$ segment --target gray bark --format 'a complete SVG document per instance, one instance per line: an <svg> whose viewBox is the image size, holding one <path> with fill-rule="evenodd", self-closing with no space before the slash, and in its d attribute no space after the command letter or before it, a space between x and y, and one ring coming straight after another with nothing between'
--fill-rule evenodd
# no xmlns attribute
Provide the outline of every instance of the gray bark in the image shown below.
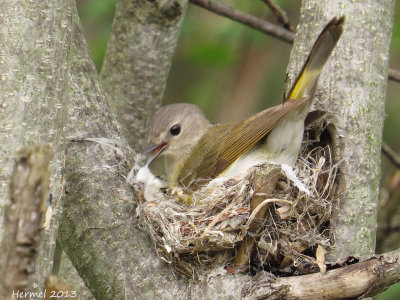
<svg viewBox="0 0 400 300"><path fill-rule="evenodd" d="M123 132L133 150L140 151L144 148L144 138L146 134L148 120L160 104L164 91L168 74L187 4L187 0L160 1L138 1L120 0L117 5L112 31L101 72L101 83L108 96L108 100L118 120L123 128Z"/></svg>
<svg viewBox="0 0 400 300"><path fill-rule="evenodd" d="M134 197L132 189L125 181L124 177L130 169L126 159L132 158L133 154L129 151L126 141L119 136L118 126L113 117L98 83L95 69L89 55L76 11L73 11L73 40L70 72L71 104L68 111L68 131L73 133L68 138L68 152L66 156L66 181L63 216L60 224L59 239L63 247L81 276L96 298L103 299L136 298L140 299L155 298L175 298L177 294L181 296L187 293L188 285L180 280L172 280L174 276L172 270L159 259L153 249L149 239L136 224ZM157 5L147 6L149 11L146 15L157 14ZM147 72L144 66L142 71Z"/></svg>
<svg viewBox="0 0 400 300"><path fill-rule="evenodd" d="M1 15L0 38L1 49L0 56L0 68L1 72L0 87L1 94L0 101L0 213L3 217L3 208L5 199L9 199L8 189L14 157L18 150L25 146L47 142L51 142L55 153L51 165L51 184L50 193L54 200L60 197L61 169L64 153L64 128L66 120L66 103L68 99L68 68L70 48L70 23L71 17L68 1L61 0L51 1L37 1L23 2L15 0L1 1L0 6ZM39 285L41 280L50 271L57 226L57 218L53 218L49 231L45 231L42 239L40 256L38 260L37 271L39 275L36 281ZM1 220L0 235L2 235L2 222ZM53 209L56 201L52 201Z"/></svg>
<svg viewBox="0 0 400 300"><path fill-rule="evenodd" d="M374 296L381 292L385 286L389 286L398 282L398 277L400 273L400 268L399 259L400 251L398 250L377 257L373 257L355 264L332 270L325 273L320 272L301 276L273 278L260 274L255 276L251 282L243 290L244 299L285 299L289 300L302 299L318 300L335 299L363 299L366 297Z"/></svg>
<svg viewBox="0 0 400 300"><path fill-rule="evenodd" d="M171 267L159 259L149 238L138 225L135 214L134 192L124 179L131 165L132 153L120 132L98 82L95 68L90 58L75 6L71 1L48 5L46 1L21 5L16 1L10 1L0 7L6 12L1 31L1 39L6 41L5 51L8 65L3 71L1 112L6 116L3 122L1 157L11 157L18 145L10 149L3 145L15 138L19 143L25 142L50 140L55 144L56 158L51 169L59 170L63 149L62 137L68 132L65 162L65 196L63 200L63 214L60 222L59 239L77 270L96 298L101 299L207 299L211 298L226 299L254 298L262 287L260 283L270 283L273 288L272 295L282 296L294 289L289 277L277 280L261 273L256 281L243 274L220 276L201 283L184 280L172 271ZM332 124L336 125L337 142L346 152L352 159L344 162L342 168L344 195L339 204L343 206L356 195L370 195L351 200L370 214L359 220L349 215L347 208L339 207L346 217L336 219L338 226L350 219L349 227L353 230L367 228L365 232L370 232L371 219L375 221L374 197L379 183L378 158L372 155L379 151L381 127L375 128L383 116L382 103L387 67L387 52L370 53L367 60L378 59L377 63L363 69L369 72L375 71L373 78L354 78L352 70L353 54L357 63L366 58L356 56L358 48L352 52L355 36L350 29L349 38L342 39L321 80L320 86L334 86L336 79L340 84L326 96L339 95L339 108L344 110L349 121L340 123L336 114L331 116ZM316 35L323 24L340 10L334 6L326 10L327 16L323 17L320 9L314 9L312 14L303 8L304 15L309 14L316 19L309 19L310 25L318 24L312 32ZM365 38L369 45L373 42L388 49L389 21L382 21L374 30L380 30L375 40ZM140 22L147 24L154 15L163 16L158 10L163 9L164 0L146 1L146 12ZM367 155L371 155L369 161L361 160L346 141L348 136ZM361 9L354 4L343 11L348 17L346 29L356 21L354 8ZM358 166L373 179L358 181L350 171ZM358 106L362 99L355 97L361 95L368 96L377 101L363 109ZM147 72L146 64L155 64L144 57L144 61L134 61L141 66L136 72ZM363 17L372 11L374 22L379 18L372 1ZM349 247L343 243L342 232L338 230L337 243L348 253ZM369 252L372 238L365 237L368 243L359 252ZM374 117L375 124L357 116L359 111L364 116ZM362 136L355 137L352 128L356 132L368 132L369 139ZM154 49L154 57L165 55L164 49ZM152 77L148 80L163 80L159 86L164 86L167 70L164 77ZM41 259L48 269L51 264L48 256ZM384 14L394 4L387 0L387 7L379 13ZM364 37L368 30L357 27L357 32ZM358 94L350 96L344 92L354 88ZM7 181L8 173L1 173L3 183ZM138 93L143 99L148 90L144 89ZM305 40L307 29L302 29L300 35ZM176 32L166 31L166 35L177 36ZM340 49L344 49L344 57L339 57ZM398 262L398 252L391 263ZM42 35L49 30L55 35ZM359 185L353 186L349 180L354 180ZM342 99L353 99L350 104ZM337 152L338 157L345 157L341 152ZM379 88L372 90L374 84ZM359 235L357 245L361 243Z"/></svg>
<svg viewBox="0 0 400 300"><path fill-rule="evenodd" d="M350 255L358 256L374 253L378 196L381 172L380 167L380 159L388 67L389 48L393 23L394 0L377 1L372 0L357 4L351 2L326 0L322 1L309 0L302 3L300 22L288 70L292 79L301 65L319 30L310 30L310 28L322 28L333 16L346 15L346 20L343 34L321 75L315 101L316 109L328 112L327 121L329 130L333 140L335 161L340 163L340 182L331 226L335 240L335 245L328 255L330 260L334 261Z"/></svg>
<svg viewBox="0 0 400 300"><path fill-rule="evenodd" d="M192 294L194 298L211 298L216 296L222 299L237 297L237 290L231 287L246 281L250 278L246 275L231 276L227 278L216 278L207 284L192 284L178 277L169 266L159 259L148 236L137 225L133 192L123 179L129 169L124 158L131 157L126 142L118 135L118 128L111 115L104 97L95 79L95 69L90 59L76 12L73 11L73 35L71 75L70 85L72 90L71 97L74 101L69 108L69 123L76 133L69 136L68 151L66 158L66 182L63 215L60 222L59 239L74 265L95 297L101 299L158 299L162 298L173 299L183 299Z"/></svg>

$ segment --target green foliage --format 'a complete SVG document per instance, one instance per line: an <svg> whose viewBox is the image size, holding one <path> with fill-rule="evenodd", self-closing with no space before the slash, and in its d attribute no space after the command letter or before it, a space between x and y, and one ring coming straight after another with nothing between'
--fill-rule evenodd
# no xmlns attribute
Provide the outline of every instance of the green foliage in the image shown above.
<svg viewBox="0 0 400 300"><path fill-rule="evenodd" d="M224 66L228 66L232 64L237 58L234 53L226 47L222 47L219 45L211 43L208 44L204 43L199 43L197 44L195 43L187 47L187 53L185 58L192 61L192 63L197 64L205 64L211 66L217 66L219 65Z"/></svg>
<svg viewBox="0 0 400 300"><path fill-rule="evenodd" d="M376 297L377 300L398 300L400 297L400 283L399 283L392 286L384 292L380 294L377 296Z"/></svg>
<svg viewBox="0 0 400 300"><path fill-rule="evenodd" d="M86 33L88 43L93 59L98 70L100 70L105 53L107 44L110 34L112 21L117 0L77 0L78 11L84 28Z"/></svg>
<svg viewBox="0 0 400 300"><path fill-rule="evenodd" d="M399 21L400 15L400 6L399 2L397 2L395 8L395 20L394 24L392 41L391 48L392 52L400 53L400 19Z"/></svg>

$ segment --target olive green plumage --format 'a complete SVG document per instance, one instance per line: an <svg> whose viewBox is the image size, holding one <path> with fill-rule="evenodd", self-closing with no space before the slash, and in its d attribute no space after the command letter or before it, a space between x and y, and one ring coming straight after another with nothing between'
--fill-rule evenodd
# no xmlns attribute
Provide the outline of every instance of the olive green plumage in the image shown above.
<svg viewBox="0 0 400 300"><path fill-rule="evenodd" d="M233 176L246 170L250 167L263 162L273 162L293 165L298 156L304 129L304 121L311 105L316 88L319 75L341 35L343 30L344 17L339 18L335 17L327 24L318 37L303 67L283 104L264 110L236 124L211 125L200 110L194 105L181 103L169 105L161 108L153 117L150 123L149 134L149 144L144 152L150 152L149 163L159 155L165 156L166 164L166 174L170 184L194 188L218 176Z"/></svg>

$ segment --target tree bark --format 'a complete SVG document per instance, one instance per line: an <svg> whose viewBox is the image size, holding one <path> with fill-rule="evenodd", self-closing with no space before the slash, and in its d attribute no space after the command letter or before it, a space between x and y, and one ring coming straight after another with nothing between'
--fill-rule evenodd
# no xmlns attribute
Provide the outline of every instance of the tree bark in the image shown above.
<svg viewBox="0 0 400 300"><path fill-rule="evenodd" d="M71 21L70 2L62 0L50 1L36 1L24 2L12 0L1 2L0 7L1 12L0 40L2 45L0 55L0 68L1 72L0 87L1 94L0 107L0 215L3 216L4 199L9 199L8 189L14 157L18 150L25 146L47 142L51 142L54 150L54 156L51 165L51 181L50 194L53 210L61 191L61 169L63 161L65 147L64 142L68 95L68 67L70 56L70 25ZM54 217L49 230L43 233L35 285L42 284L42 279L50 272L58 219ZM0 228L0 237L3 231L1 223Z"/></svg>
<svg viewBox="0 0 400 300"><path fill-rule="evenodd" d="M365 1L361 4L339 1L321 1L309 0L302 3L300 23L289 65L288 72L292 82L302 64L319 30L310 30L310 28L322 28L333 16L346 15L346 20L343 34L320 77L315 102L316 109L328 112L326 123L333 142L335 162L340 164L339 188L331 222L335 245L328 255L330 260L335 261L350 255L359 256L374 253L378 194L381 174L380 159L388 67L389 48L393 23L394 0L378 1Z"/></svg>
<svg viewBox="0 0 400 300"><path fill-rule="evenodd" d="M174 276L172 270L159 259L153 249L149 239L136 224L134 197L133 191L124 179L130 168L126 160L132 159L134 153L130 152L127 143L119 134L119 128L113 117L98 83L95 68L90 58L76 9L72 11L73 21L73 40L70 73L70 97L71 101L68 112L68 132L72 132L68 138L68 151L66 157L66 195L63 200L64 208L59 230L59 239L63 247L81 276L95 297L101 299L137 298L141 299L169 297L174 299L176 294L187 294L187 285L181 280L171 280ZM154 6L149 6L149 10L158 8ZM144 66L141 71L147 72Z"/></svg>
<svg viewBox="0 0 400 300"><path fill-rule="evenodd" d="M147 234L138 226L134 192L124 179L131 166L133 153L121 134L97 79L97 74L87 48L75 6L72 0L48 3L44 1L21 5L18 1L10 1L0 7L4 13L0 39L5 41L4 56L0 61L4 67L0 89L6 97L0 108L6 118L0 118L2 127L1 157L10 157L17 147L17 143L50 140L55 144L56 157L51 169L59 171L64 153L63 137L68 132L64 174L66 183L58 238L74 265L95 297L99 299L188 299L236 299L268 296L264 283L273 288L270 298L281 297L297 292L295 283L303 279L305 283L316 281L321 274L276 279L266 274L259 274L257 280L245 274L228 275L211 278L204 282L189 282L173 272L171 267L159 258ZM377 38L373 40L366 29L356 29L363 38L358 40L352 29L346 33L350 25L355 26L358 4L343 10L348 18L344 36L334 54L320 81L320 87L332 87L332 93L324 93L327 98L337 97L337 107L319 105L329 111L336 110L329 120L336 128L334 141L338 147L336 157L350 157L341 167L344 194L340 198L334 227L337 245L342 247L331 256L337 258L349 253L370 253L372 237L358 235L355 243L361 247L358 252L344 242L343 224L363 234L371 232L371 220L375 221L375 197L379 180L378 157L375 161L380 139L385 78L382 74L387 68L387 57L382 49L388 49L389 21L384 20L371 31ZM312 32L302 27L297 47L301 50L300 41L317 32L330 17L339 13L338 5L326 2L321 9L313 9L312 15L305 6L302 14L314 16L308 26L318 24ZM146 1L140 24L153 24L155 16L163 17L156 22L161 26L164 17L169 25L171 15L165 12L161 1ZM360 63L367 58L356 56L356 41L367 41L381 47L382 52L370 52L369 61L377 55L379 60L370 67ZM389 263L392 277L376 277L380 289L392 283L398 276L399 255L395 253ZM144 57L133 64L142 66L134 71L144 73L137 78L144 78L154 62ZM353 200L365 215L360 220L345 207ZM51 267L48 251L44 251L42 273ZM371 178L358 180L354 171L357 167ZM357 157L354 147L344 140L348 138L363 151L362 157ZM153 49L152 57L167 57L163 49ZM356 266L365 269L368 277L370 268L383 259L379 258L371 264ZM156 78L164 85L168 67L166 62L162 76ZM375 13L373 20L378 20L378 11L371 1L368 9ZM368 97L375 101L362 108L359 104ZM138 90L138 98L146 98L147 88ZM341 121L336 111L346 113L347 122ZM1 179L4 183L10 174L2 170ZM359 289L355 295L365 295L371 290ZM386 0L388 6L380 12L390 11L392 1ZM61 176L58 172L52 184L59 183ZM293 55L292 59L300 65L303 60ZM331 296L337 299L349 294L342 293ZM374 117L374 123L358 116ZM355 88L356 94L346 94L347 90ZM172 30L166 33L174 38L177 33ZM360 132L367 132L367 138L355 134ZM55 185L53 194L63 190ZM6 147L7 141L13 142L11 149ZM374 77L364 77L374 70ZM360 65L366 73L359 75ZM340 48L345 55L339 59ZM362 244L361 238L367 239L366 245ZM340 83L333 89L336 80ZM113 69L111 74L121 69ZM157 96L163 91L156 91ZM324 18L321 11L327 14Z"/></svg>
<svg viewBox="0 0 400 300"><path fill-rule="evenodd" d="M249 280L249 275L239 275L221 278L215 278L206 284L199 283L193 284L177 276L169 265L165 264L157 255L148 236L137 224L133 192L125 181L124 176L129 170L125 158L132 157L126 143L118 134L118 127L109 111L108 106L96 80L96 72L89 55L76 11L73 10L73 40L70 72L72 77L70 81L72 102L69 108L69 130L74 129L76 133L68 137L68 152L66 158L66 195L63 200L64 206L59 231L59 240L79 273L95 297L101 299L157 299L162 298L185 299L191 295L195 298L211 298L216 296L222 299L237 298L236 284L240 284Z"/></svg>
<svg viewBox="0 0 400 300"><path fill-rule="evenodd" d="M400 249L386 254L368 259L354 264L329 271L325 273L321 272L300 276L273 278L269 277L264 274L259 274L243 288L242 295L247 299L285 299L289 300L302 299L318 300L329 299L359 299L376 295L384 290L384 288L398 282L398 277L400 273Z"/></svg>
<svg viewBox="0 0 400 300"><path fill-rule="evenodd" d="M95 70L89 59L77 18L74 13L74 37L75 43L73 52L76 56L71 60L77 63L71 68L73 92L71 96L76 101L70 110L70 118L74 120L76 135L70 136L68 150L66 175L68 182L62 223L60 229L60 240L77 269L96 298L174 298L178 299L195 298L212 298L227 299L252 298L254 290L261 288L247 275L243 274L229 275L212 278L202 283L190 283L174 274L170 267L158 258L146 234L137 226L134 214L135 204L129 201L135 197L121 176L128 171L126 161L122 158L130 156L123 139L118 138L117 128L108 112L104 97L94 79ZM275 294L291 290L291 277L270 282ZM260 274L261 280L270 280L269 275ZM321 28L329 18L327 17L315 28ZM364 290L358 290L359 294L364 294ZM254 288L250 294L249 286Z"/></svg>
<svg viewBox="0 0 400 300"><path fill-rule="evenodd" d="M159 1L141 1L119 0L117 6L113 26L100 76L102 85L108 96L108 100L118 120L123 128L123 132L132 148L139 152L143 150L148 121L160 104L164 91L173 55L179 35L182 22L186 10L187 0Z"/></svg>
<svg viewBox="0 0 400 300"><path fill-rule="evenodd" d="M32 291L32 274L35 272L37 256L39 249L40 234L45 213L47 207L46 203L50 180L49 164L52 157L52 150L50 144L43 144L38 146L22 149L17 155L10 185L10 203L6 206L5 223L5 231L1 245L0 260L0 293L1 299L14 299L16 293Z"/></svg>

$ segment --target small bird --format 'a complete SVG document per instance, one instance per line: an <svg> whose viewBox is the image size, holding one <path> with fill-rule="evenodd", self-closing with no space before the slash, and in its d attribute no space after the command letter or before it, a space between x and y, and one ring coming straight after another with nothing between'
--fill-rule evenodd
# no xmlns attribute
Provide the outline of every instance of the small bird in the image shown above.
<svg viewBox="0 0 400 300"><path fill-rule="evenodd" d="M212 125L196 105L184 103L171 104L160 108L151 119L148 132L148 143L143 152L149 154L147 165L157 157L165 156L165 171L170 185L179 185L194 189L218 176L231 177L243 172L253 166L267 162L285 164L293 166L297 158L301 144L304 130L304 121L309 111L316 88L319 75L341 35L343 30L344 17L339 18L335 17L327 24L318 37L303 67L285 101L281 104L262 111L238 123Z"/></svg>

